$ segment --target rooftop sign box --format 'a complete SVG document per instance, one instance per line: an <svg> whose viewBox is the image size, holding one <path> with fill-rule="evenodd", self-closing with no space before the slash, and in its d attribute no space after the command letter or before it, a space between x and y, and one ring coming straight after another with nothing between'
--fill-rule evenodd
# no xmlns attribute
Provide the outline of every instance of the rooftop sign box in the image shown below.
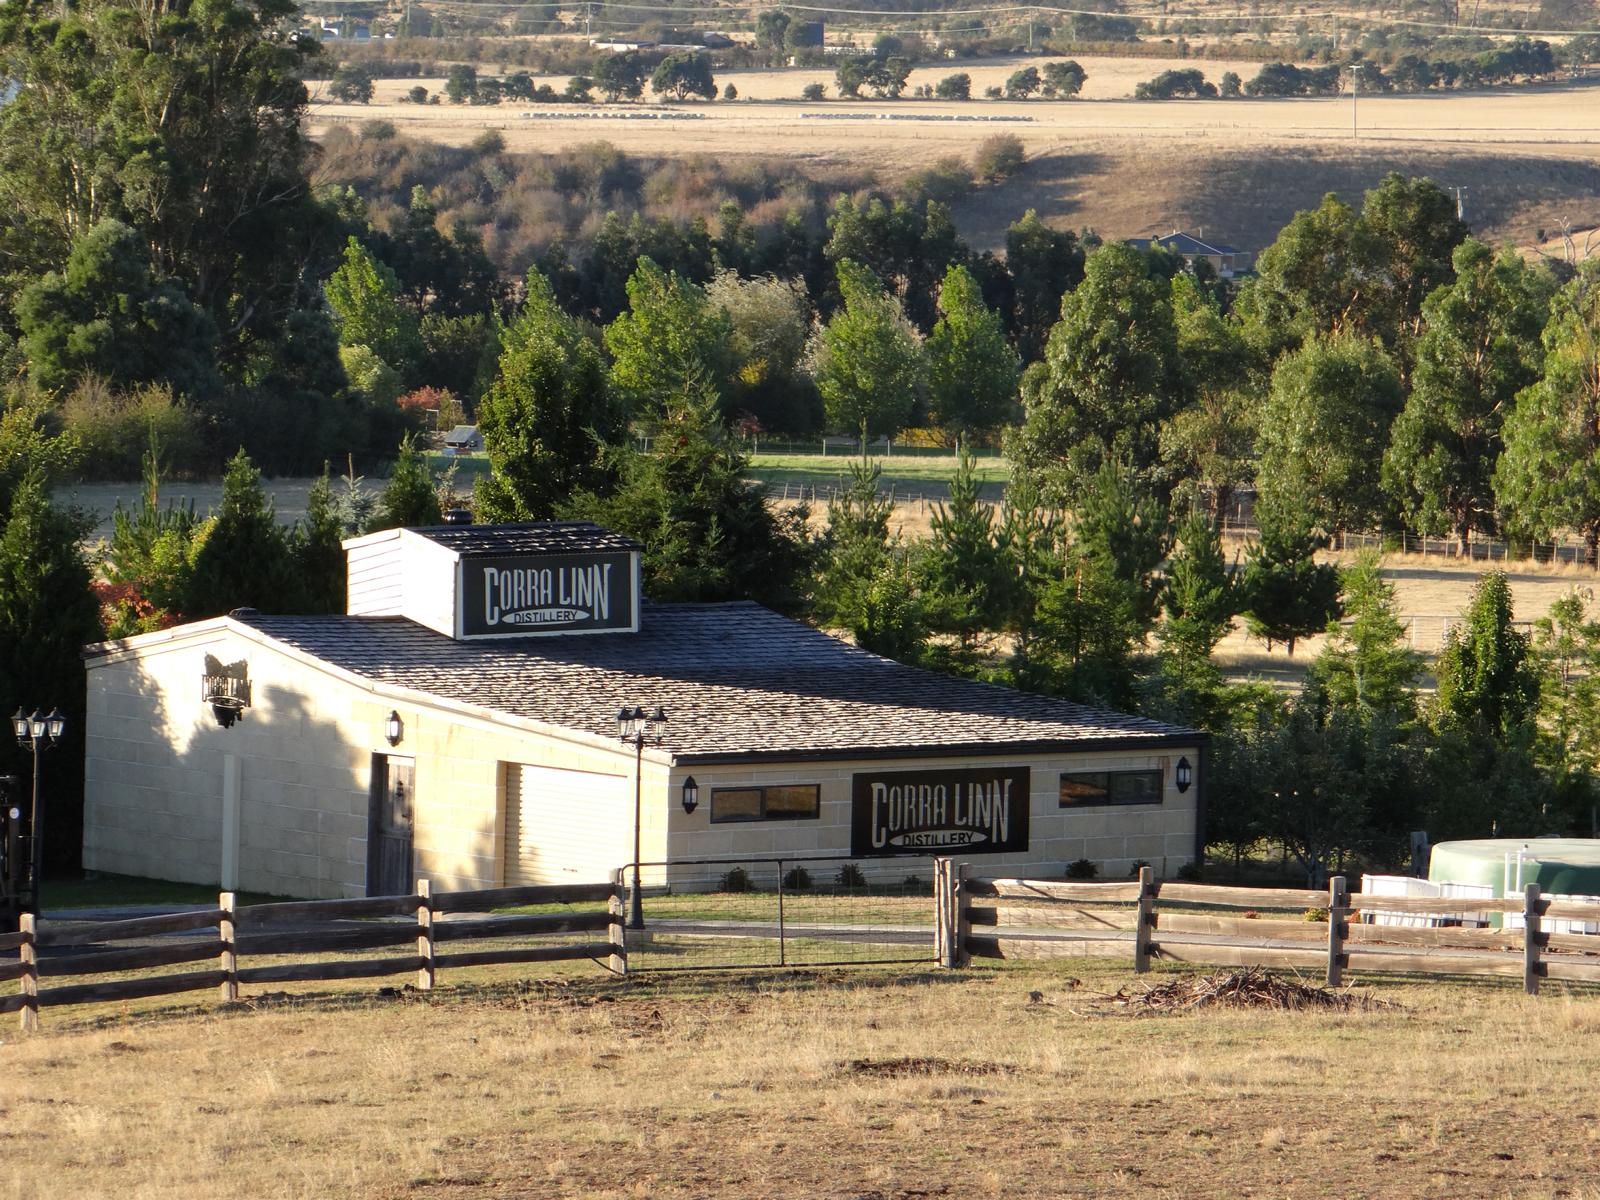
<svg viewBox="0 0 1600 1200"><path fill-rule="evenodd" d="M400 615L459 640L637 631L639 626L640 545L588 522L536 522L516 525L436 527L387 531L345 542L348 566L348 612L352 615Z"/></svg>

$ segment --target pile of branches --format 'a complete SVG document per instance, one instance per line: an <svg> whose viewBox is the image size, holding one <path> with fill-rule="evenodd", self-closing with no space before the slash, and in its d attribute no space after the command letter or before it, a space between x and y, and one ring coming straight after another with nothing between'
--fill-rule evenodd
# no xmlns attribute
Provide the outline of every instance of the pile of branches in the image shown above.
<svg viewBox="0 0 1600 1200"><path fill-rule="evenodd" d="M1197 977L1177 978L1132 992L1121 988L1100 1003L1137 1013L1178 1013L1210 1007L1283 1010L1326 1009L1341 1011L1369 1011L1393 1006L1366 996L1274 976L1259 967Z"/></svg>

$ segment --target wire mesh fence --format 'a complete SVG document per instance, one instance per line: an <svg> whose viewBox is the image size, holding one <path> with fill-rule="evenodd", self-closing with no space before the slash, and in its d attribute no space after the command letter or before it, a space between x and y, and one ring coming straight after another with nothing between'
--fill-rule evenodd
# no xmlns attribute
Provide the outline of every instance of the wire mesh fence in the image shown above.
<svg viewBox="0 0 1600 1200"><path fill-rule="evenodd" d="M933 962L935 914L931 873L926 864L859 862L841 857L756 857L737 859L695 860L643 864L638 924L630 891L626 935L629 971L652 971L918 963ZM632 887L634 867L625 867L623 883Z"/></svg>

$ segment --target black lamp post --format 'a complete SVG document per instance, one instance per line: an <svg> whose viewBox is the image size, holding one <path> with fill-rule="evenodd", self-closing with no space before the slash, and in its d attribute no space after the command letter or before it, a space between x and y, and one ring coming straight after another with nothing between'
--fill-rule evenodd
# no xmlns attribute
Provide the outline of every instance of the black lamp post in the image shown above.
<svg viewBox="0 0 1600 1200"><path fill-rule="evenodd" d="M66 720L58 708L53 708L49 714L43 715L37 710L26 716L20 707L12 717L13 731L19 745L33 754L32 799L29 830L31 869L29 913L39 916L43 857L43 816L40 797L40 752L58 744L64 732Z"/></svg>
<svg viewBox="0 0 1600 1200"><path fill-rule="evenodd" d="M633 872L633 882L629 928L644 929L641 884L641 828L642 750L646 744L660 745L667 716L662 706L658 705L648 714L642 706L622 707L616 716L619 740L634 747L636 752Z"/></svg>

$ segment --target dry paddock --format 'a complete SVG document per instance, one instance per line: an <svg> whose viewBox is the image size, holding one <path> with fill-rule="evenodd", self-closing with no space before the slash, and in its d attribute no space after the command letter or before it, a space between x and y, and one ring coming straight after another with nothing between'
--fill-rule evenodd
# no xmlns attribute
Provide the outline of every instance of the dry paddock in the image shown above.
<svg viewBox="0 0 1600 1200"><path fill-rule="evenodd" d="M1141 986L1122 968L1079 958L1064 966L899 975L866 972L604 981L584 972L553 982L373 998L369 989L317 1000L258 1002L230 1012L110 1014L0 1044L0 1189L14 1197L614 1197L1180 1197L1599 1197L1600 1108L1590 1084L1600 1066L1600 998L1559 991L1528 999L1502 984L1363 983L1397 1009L1362 1013L1215 1012L1138 1018L1106 1014L1092 993Z"/></svg>

